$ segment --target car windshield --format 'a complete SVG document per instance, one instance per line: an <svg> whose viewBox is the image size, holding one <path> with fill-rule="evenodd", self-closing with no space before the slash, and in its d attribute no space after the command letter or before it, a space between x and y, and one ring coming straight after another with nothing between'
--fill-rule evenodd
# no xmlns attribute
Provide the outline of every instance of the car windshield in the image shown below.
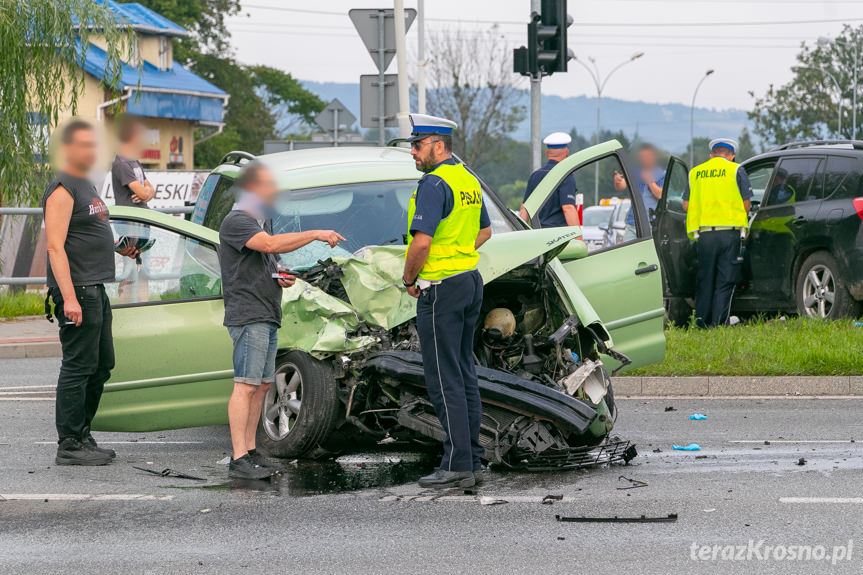
<svg viewBox="0 0 863 575"><path fill-rule="evenodd" d="M317 188L284 191L279 196L276 206L277 215L273 219L273 233L291 233L319 229L334 230L347 239L334 249L321 242L313 242L302 248L280 256L283 265L293 270L303 270L331 257L346 257L367 246L404 245L407 231L407 215L409 200L417 184L417 180L399 180L393 181L356 183ZM486 203L492 223L493 233L505 233L514 229L492 200Z"/></svg>
<svg viewBox="0 0 863 575"><path fill-rule="evenodd" d="M612 208L604 208L589 208L584 210L583 215L583 226L597 226L603 223L607 223L609 219Z"/></svg>

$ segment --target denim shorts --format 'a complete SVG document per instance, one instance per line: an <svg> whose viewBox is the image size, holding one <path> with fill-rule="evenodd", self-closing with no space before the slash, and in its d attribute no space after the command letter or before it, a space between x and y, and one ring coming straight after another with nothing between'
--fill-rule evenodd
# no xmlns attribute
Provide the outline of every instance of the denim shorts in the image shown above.
<svg viewBox="0 0 863 575"><path fill-rule="evenodd" d="M233 342L233 357L234 381L255 386L274 382L275 368L275 362L278 345L277 324L268 322L259 322L240 326L228 326L228 330Z"/></svg>

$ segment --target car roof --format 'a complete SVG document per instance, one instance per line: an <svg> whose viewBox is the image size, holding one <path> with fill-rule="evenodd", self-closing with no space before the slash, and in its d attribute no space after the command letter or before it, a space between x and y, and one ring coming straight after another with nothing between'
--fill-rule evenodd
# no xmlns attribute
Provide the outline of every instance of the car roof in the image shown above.
<svg viewBox="0 0 863 575"><path fill-rule="evenodd" d="M288 151L258 156L256 159L274 171L279 188L283 190L313 188L352 183L401 180L417 180L423 175L417 169L408 149L397 147L377 147L342 146ZM242 167L234 163L225 163L216 168L213 172L236 177Z"/></svg>
<svg viewBox="0 0 863 575"><path fill-rule="evenodd" d="M791 156L804 156L814 154L826 154L837 153L844 156L850 154L855 156L859 156L863 155L863 141L851 140L813 140L805 141L791 142L774 148L745 160L743 163L750 163L759 160Z"/></svg>

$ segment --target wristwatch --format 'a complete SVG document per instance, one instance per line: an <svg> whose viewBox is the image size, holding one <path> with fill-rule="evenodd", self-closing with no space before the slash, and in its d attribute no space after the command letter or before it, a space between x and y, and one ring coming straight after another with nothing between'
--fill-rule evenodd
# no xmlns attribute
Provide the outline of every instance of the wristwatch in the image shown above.
<svg viewBox="0 0 863 575"><path fill-rule="evenodd" d="M417 282L417 278L416 278L411 282L409 283L405 281L404 276L402 279L404 287L406 288L413 287Z"/></svg>

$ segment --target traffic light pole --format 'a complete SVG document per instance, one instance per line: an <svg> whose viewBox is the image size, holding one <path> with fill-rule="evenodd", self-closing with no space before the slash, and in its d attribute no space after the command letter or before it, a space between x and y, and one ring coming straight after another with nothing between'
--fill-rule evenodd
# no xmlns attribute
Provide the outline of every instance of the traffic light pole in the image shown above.
<svg viewBox="0 0 863 575"><path fill-rule="evenodd" d="M532 168L533 172L541 167L541 84L542 73L538 72L531 76L530 85L530 106L531 148ZM541 13L541 0L531 0L531 19L533 15Z"/></svg>

